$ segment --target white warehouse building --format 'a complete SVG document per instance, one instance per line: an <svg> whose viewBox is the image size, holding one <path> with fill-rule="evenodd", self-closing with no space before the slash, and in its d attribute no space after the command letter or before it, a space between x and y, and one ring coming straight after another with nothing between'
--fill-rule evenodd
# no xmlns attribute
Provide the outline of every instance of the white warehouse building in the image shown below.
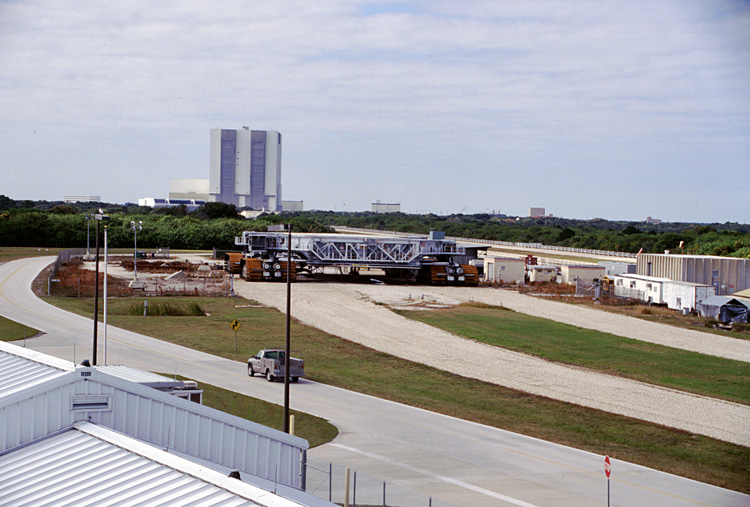
<svg viewBox="0 0 750 507"><path fill-rule="evenodd" d="M309 444L305 440L187 400L180 391L192 398L199 390L190 388L166 391L171 385L185 383L123 367L78 365L4 342L0 343L0 505L13 505L224 505L281 507L320 507L334 505L306 493L304 465Z"/></svg>

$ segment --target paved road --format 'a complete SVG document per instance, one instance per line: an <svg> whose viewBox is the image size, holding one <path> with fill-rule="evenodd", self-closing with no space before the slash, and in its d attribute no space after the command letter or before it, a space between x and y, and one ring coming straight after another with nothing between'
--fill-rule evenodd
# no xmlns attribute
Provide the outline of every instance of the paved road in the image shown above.
<svg viewBox="0 0 750 507"><path fill-rule="evenodd" d="M606 480L603 473L603 457L500 430L303 380L294 386L291 398L293 408L328 418L340 429L340 436L331 443L312 450L309 456L321 460L329 460L456 505L477 506L535 505L554 506L600 506L606 502ZM155 371L174 371L191 378L280 404L284 385L246 376L245 365L110 327L108 331L109 361ZM15 261L0 265L0 314L45 332L43 336L27 340L30 348L68 359L91 357L92 320L64 312L37 299L29 289L30 279L52 259L43 258ZM711 505L724 506L750 506L750 497L623 462L613 460L612 506L641 505L679 506Z"/></svg>

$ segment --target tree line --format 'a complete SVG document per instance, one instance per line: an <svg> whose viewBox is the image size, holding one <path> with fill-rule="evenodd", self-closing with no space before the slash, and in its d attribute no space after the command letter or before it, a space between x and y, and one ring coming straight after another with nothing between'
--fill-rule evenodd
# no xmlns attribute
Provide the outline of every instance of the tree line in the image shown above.
<svg viewBox="0 0 750 507"><path fill-rule="evenodd" d="M569 247L630 252L662 253L666 250L676 253L728 256L750 258L750 225L734 223L716 224L668 223L657 224L621 221L564 219L556 217L532 218L516 218L484 214L439 216L434 214L418 215L401 213L385 214L358 212L311 211L277 214L263 214L253 221L242 218L235 206L222 203L207 203L190 213L185 207L152 209L131 204L85 203L70 204L41 201L15 201L0 194L0 246L85 248L87 240L87 227L91 227L91 247L94 243L95 221L85 219L102 207L109 214L108 243L111 248L125 248L133 245L132 221L143 221L143 229L138 231L138 248L150 249L162 247L177 249L234 249L234 237L246 230L263 231L270 225L292 223L296 232L331 232L331 227L343 226L425 234L431 230L444 231L447 235L500 241L549 244Z"/></svg>

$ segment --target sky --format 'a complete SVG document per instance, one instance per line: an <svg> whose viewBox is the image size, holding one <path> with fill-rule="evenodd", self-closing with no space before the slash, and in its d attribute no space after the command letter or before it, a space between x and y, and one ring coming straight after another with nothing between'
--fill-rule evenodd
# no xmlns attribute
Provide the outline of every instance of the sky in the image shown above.
<svg viewBox="0 0 750 507"><path fill-rule="evenodd" d="M277 130L282 133L282 199L304 201L305 209L365 211L376 201L401 204L402 211L413 213L497 213L525 217L533 206L564 218L642 221L648 216L674 222L750 222L750 1L559 1L445 0L423 1L292 0L263 1L129 1L0 0L0 193L15 199L62 200L64 195L100 195L105 202L135 202L142 197L167 197L172 178L208 178L210 128Z"/></svg>

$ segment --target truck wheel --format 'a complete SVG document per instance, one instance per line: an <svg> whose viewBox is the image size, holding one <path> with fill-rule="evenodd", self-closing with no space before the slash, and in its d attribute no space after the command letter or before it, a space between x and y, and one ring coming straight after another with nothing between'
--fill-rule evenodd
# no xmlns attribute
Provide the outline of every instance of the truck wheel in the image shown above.
<svg viewBox="0 0 750 507"><path fill-rule="evenodd" d="M253 375L254 377L254 372L253 368L251 364L248 364L248 376L252 377Z"/></svg>
<svg viewBox="0 0 750 507"><path fill-rule="evenodd" d="M291 377L291 382L295 383L298 382L299 378L300 377L293 376L295 377Z"/></svg>
<svg viewBox="0 0 750 507"><path fill-rule="evenodd" d="M271 373L270 370L267 370L266 373L266 378L268 382L273 382L275 378Z"/></svg>

